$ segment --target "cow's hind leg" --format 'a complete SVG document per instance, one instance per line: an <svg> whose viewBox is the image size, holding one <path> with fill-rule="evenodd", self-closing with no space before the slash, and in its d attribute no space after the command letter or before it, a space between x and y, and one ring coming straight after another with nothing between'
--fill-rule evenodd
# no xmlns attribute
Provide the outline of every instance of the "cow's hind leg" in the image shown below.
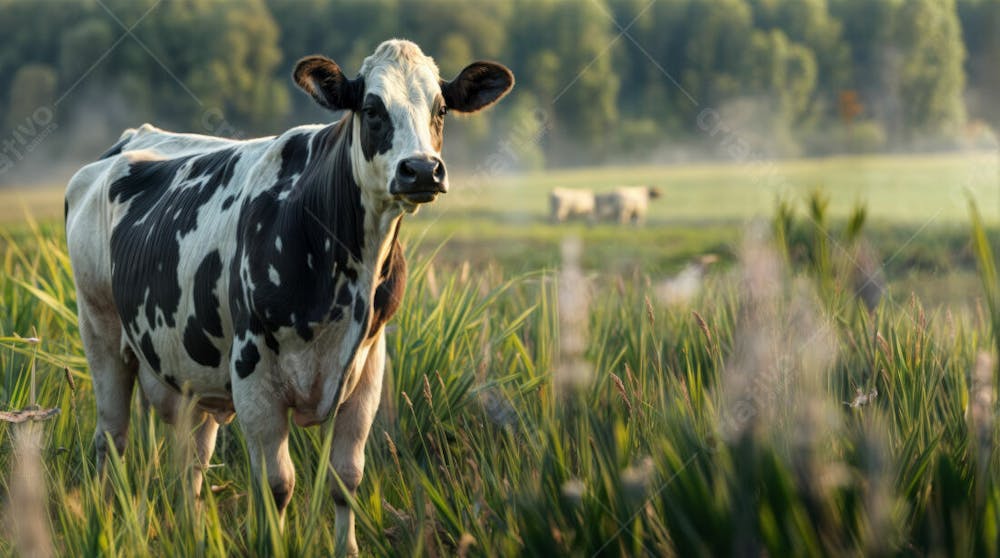
<svg viewBox="0 0 1000 558"><path fill-rule="evenodd" d="M195 496L199 496L202 488L204 470L208 467L215 448L216 438L219 426L213 415L198 408L193 400L181 394L174 388L163 383L147 368L143 367L139 375L140 383L145 399L159 414L164 421L175 426L178 443L177 451L184 453L193 451L193 461L190 465L192 487Z"/></svg>
<svg viewBox="0 0 1000 558"><path fill-rule="evenodd" d="M333 470L340 479L332 479L332 491L335 504L335 537L339 548L352 557L358 554L358 548L355 535L354 514L347 500L348 495L353 497L362 479L365 462L365 447L371 425L379 406L386 353L384 336L380 333L378 339L370 350L359 380L354 390L341 406L336 415L331 460Z"/></svg>
<svg viewBox="0 0 1000 558"><path fill-rule="evenodd" d="M109 449L108 442L109 436L119 456L124 453L128 433L132 395L136 378L137 360L129 349L122 350L121 338L122 332L117 315L103 315L89 307L85 299L81 297L78 304L80 309L79 328L91 374L97 409L97 421L94 438L97 471L103 471Z"/></svg>

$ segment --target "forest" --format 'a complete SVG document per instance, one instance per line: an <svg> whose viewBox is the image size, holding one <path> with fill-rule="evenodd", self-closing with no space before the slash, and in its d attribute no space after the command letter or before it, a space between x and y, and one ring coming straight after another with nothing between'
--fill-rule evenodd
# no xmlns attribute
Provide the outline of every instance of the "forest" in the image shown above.
<svg viewBox="0 0 1000 558"><path fill-rule="evenodd" d="M495 59L509 66L518 78L513 98L481 119L451 120L448 145L449 159L469 168L493 154L507 152L502 169L511 171L607 162L669 162L732 156L751 145L759 159L861 152L935 151L993 146L1000 121L1000 74L995 63L1000 57L1000 0L513 0L350 1L304 0L0 0L0 140L0 183L17 181L54 159L71 163L94 157L126 128L149 122L173 130L241 137L275 134L295 124L333 120L296 91L288 75L296 59L310 53L325 53L352 74L380 41L394 36L412 39L437 61L443 77L453 76L472 59Z"/></svg>

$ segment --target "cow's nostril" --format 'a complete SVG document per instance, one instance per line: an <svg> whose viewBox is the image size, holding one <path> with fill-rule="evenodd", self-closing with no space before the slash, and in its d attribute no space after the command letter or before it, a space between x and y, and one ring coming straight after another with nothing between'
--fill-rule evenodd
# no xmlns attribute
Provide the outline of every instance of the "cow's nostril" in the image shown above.
<svg viewBox="0 0 1000 558"><path fill-rule="evenodd" d="M408 161L401 162L398 170L398 174L402 177L407 178L415 178L418 172L410 165Z"/></svg>
<svg viewBox="0 0 1000 558"><path fill-rule="evenodd" d="M435 166L433 172L434 179L438 182L444 181L445 175L445 167L440 161L436 161Z"/></svg>

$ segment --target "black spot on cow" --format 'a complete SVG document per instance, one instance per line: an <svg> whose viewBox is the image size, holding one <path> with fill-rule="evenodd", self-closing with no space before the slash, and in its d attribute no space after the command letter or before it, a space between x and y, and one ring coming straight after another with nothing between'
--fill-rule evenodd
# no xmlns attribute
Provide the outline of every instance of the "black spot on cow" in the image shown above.
<svg viewBox="0 0 1000 558"><path fill-rule="evenodd" d="M183 345L189 356L200 365L216 368L221 364L221 352L208 336L221 337L223 333L221 318L219 313L220 303L215 291L222 274L222 262L218 251L213 251L203 259L195 273L193 291L194 316L190 316L184 330Z"/></svg>
<svg viewBox="0 0 1000 558"><path fill-rule="evenodd" d="M112 183L109 192L110 201L119 204L129 203L128 210L113 229L111 237L112 289L118 311L125 324L138 331L139 310L144 304L148 324L158 323L158 309L166 326L176 327L176 315L181 293L177 272L180 256L179 240L196 228L199 211L218 189L228 187L240 155L230 148L201 155L154 161L135 161L130 166L129 173Z"/></svg>
<svg viewBox="0 0 1000 558"><path fill-rule="evenodd" d="M236 372L240 378L245 378L254 372L256 366L260 360L260 354L255 344L251 342L246 344L241 351L240 356L235 365Z"/></svg>
<svg viewBox="0 0 1000 558"><path fill-rule="evenodd" d="M275 336L269 331L262 331L265 339L265 343L272 352L276 355L280 354L280 346Z"/></svg>
<svg viewBox="0 0 1000 558"><path fill-rule="evenodd" d="M361 113L360 141L363 154L366 160L371 161L376 154L384 154L391 149L394 133L393 123L382 99L376 95L369 93L365 97Z"/></svg>
<svg viewBox="0 0 1000 558"><path fill-rule="evenodd" d="M101 154L98 160L103 160L120 154L125 146L132 137L131 133L128 137L120 140L107 150Z"/></svg>
<svg viewBox="0 0 1000 558"><path fill-rule="evenodd" d="M341 286L337 295L336 304L339 306L345 307L351 304L353 298L349 282L344 282Z"/></svg>
<svg viewBox="0 0 1000 558"><path fill-rule="evenodd" d="M222 263L220 253L216 250L207 255L203 260L196 271L194 281L194 290L193 297L196 317L206 332L216 337L221 337L223 333L221 317L219 313L220 303L215 291L222 274Z"/></svg>
<svg viewBox="0 0 1000 558"><path fill-rule="evenodd" d="M236 195L229 195L223 202L221 209L224 211L229 209L229 208L233 203L236 199Z"/></svg>
<svg viewBox="0 0 1000 558"><path fill-rule="evenodd" d="M163 378L166 383L177 392L182 392L181 388L175 377L166 373Z"/></svg>
<svg viewBox="0 0 1000 558"><path fill-rule="evenodd" d="M208 337L196 318L192 315L189 319L184 331L183 340L183 346L190 357L196 362L201 365L214 368L219 366L221 362L221 353Z"/></svg>
<svg viewBox="0 0 1000 558"><path fill-rule="evenodd" d="M287 180L302 173L307 163L309 154L309 145L310 135L306 134L295 134L289 138L282 149L281 156L281 166L279 170L278 181Z"/></svg>
<svg viewBox="0 0 1000 558"><path fill-rule="evenodd" d="M332 307L329 316L329 320L332 322L338 322L343 319L344 314L342 306L336 306L336 305Z"/></svg>
<svg viewBox="0 0 1000 558"><path fill-rule="evenodd" d="M355 322L362 323L365 318L367 309L367 305L365 301L360 292L356 296L354 303L353 310L353 317Z"/></svg>
<svg viewBox="0 0 1000 558"><path fill-rule="evenodd" d="M153 369L158 374L161 370L161 364L160 359L154 348L151 337L147 331L143 335L140 341L140 349L146 361Z"/></svg>

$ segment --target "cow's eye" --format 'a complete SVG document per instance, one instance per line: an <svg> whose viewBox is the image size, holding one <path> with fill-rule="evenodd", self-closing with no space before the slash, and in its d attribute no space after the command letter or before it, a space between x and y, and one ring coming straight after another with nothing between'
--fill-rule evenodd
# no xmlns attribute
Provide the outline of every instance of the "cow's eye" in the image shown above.
<svg viewBox="0 0 1000 558"><path fill-rule="evenodd" d="M442 105L438 111L438 115L439 117L443 117L447 114L448 110L447 106Z"/></svg>
<svg viewBox="0 0 1000 558"><path fill-rule="evenodd" d="M370 119L375 119L378 115L378 111L376 107L372 106L367 106L363 108L364 116Z"/></svg>

